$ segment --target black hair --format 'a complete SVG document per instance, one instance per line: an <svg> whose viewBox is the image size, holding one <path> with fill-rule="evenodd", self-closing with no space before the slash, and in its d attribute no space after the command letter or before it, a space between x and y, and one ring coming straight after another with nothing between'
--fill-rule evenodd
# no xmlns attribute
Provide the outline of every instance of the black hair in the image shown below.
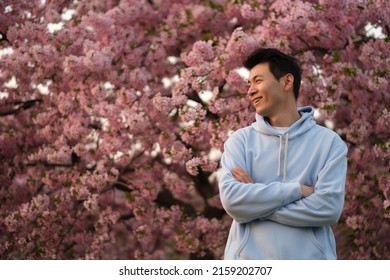
<svg viewBox="0 0 390 280"><path fill-rule="evenodd" d="M283 53L277 49L271 48L259 48L250 54L243 63L244 67L250 70L257 65L261 63L268 63L270 72L272 73L274 77L278 80L283 76L289 73L293 75L294 79L293 88L294 95L296 100L298 99L301 81L301 75L302 71L298 63L297 59L293 57Z"/></svg>

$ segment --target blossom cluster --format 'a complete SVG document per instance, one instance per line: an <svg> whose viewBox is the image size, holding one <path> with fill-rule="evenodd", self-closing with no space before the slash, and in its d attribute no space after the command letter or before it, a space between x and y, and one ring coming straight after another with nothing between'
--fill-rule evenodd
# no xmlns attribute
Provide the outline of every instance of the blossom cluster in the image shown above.
<svg viewBox="0 0 390 280"><path fill-rule="evenodd" d="M243 59L257 47L275 47L298 58L303 69L300 105L312 105L320 111L318 122L335 130L349 146L345 207L339 223L335 227L339 258L349 259L388 259L390 243L390 108L390 89L389 6L386 1L330 0L326 1L244 0L181 1L177 0L65 1L22 1L2 0L0 7L0 259L174 259L193 258L222 259L231 220L220 204L217 184L220 154L231 132L254 122L255 113L246 95L246 82L240 71Z"/></svg>

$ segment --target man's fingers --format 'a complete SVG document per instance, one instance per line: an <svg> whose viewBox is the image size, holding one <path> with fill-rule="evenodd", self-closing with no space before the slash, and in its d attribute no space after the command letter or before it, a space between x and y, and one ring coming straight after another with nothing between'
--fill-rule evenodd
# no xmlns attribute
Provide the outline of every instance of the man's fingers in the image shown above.
<svg viewBox="0 0 390 280"><path fill-rule="evenodd" d="M231 170L231 171L236 180L237 180L243 183L254 183L253 179L250 176L245 170L239 167L237 167L232 169Z"/></svg>
<svg viewBox="0 0 390 280"><path fill-rule="evenodd" d="M245 178L242 173L238 170L233 170L232 168L232 171L231 171L236 180L241 181L239 182L244 182L245 184Z"/></svg>

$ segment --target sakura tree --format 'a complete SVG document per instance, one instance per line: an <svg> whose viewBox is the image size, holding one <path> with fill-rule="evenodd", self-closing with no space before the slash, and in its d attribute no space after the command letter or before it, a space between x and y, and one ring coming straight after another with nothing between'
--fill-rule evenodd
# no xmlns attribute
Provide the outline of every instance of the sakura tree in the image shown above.
<svg viewBox="0 0 390 280"><path fill-rule="evenodd" d="M244 57L257 47L276 47L297 57L302 63L304 74L300 104L316 106L319 113L318 122L336 130L349 146L349 162L346 203L340 223L335 227L340 259L389 259L390 221L390 87L389 83L390 47L390 4L386 1L322 0L318 1L252 0L114 0L70 1L50 0L2 0L0 5L0 259L156 259L221 258L231 221L220 205L217 182L219 162L224 142L231 132L254 121L254 110L246 97L246 82L239 70Z"/></svg>

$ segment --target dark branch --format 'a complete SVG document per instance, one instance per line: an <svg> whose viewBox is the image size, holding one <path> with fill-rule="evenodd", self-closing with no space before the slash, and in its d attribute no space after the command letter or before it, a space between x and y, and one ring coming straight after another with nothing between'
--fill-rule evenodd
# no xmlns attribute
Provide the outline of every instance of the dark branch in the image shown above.
<svg viewBox="0 0 390 280"><path fill-rule="evenodd" d="M164 188L159 193L155 201L158 205L166 208L170 208L171 206L178 205L182 209L184 213L191 216L195 216L196 212L194 208L190 205L179 200L175 199L170 191Z"/></svg>
<svg viewBox="0 0 390 280"><path fill-rule="evenodd" d="M71 163L55 163L44 161L37 161L35 162L31 162L26 164L26 166L36 166L40 164L41 164L47 167L71 167L75 166Z"/></svg>
<svg viewBox="0 0 390 280"><path fill-rule="evenodd" d="M225 214L224 210L213 207L208 204L208 199L216 195L213 185L209 182L209 178L210 174L211 173L200 170L197 176L193 177L193 181L194 181L197 192L201 195L204 200L206 204L206 206L202 214L207 218L220 218Z"/></svg>
<svg viewBox="0 0 390 280"><path fill-rule="evenodd" d="M4 41L9 43L11 46L12 44L9 40L7 36L5 35L6 34L0 31L1 38L0 41Z"/></svg>
<svg viewBox="0 0 390 280"><path fill-rule="evenodd" d="M119 221L123 221L128 220L132 218L134 218L134 214L132 213L128 213L130 214L124 214L120 216Z"/></svg>
<svg viewBox="0 0 390 280"><path fill-rule="evenodd" d="M199 194L203 197L205 201L215 195L215 193L213 189L213 186L210 184L209 179L210 174L211 173L207 172L202 171L199 167L199 171L198 175L193 177L193 180L195 184L195 186Z"/></svg>
<svg viewBox="0 0 390 280"><path fill-rule="evenodd" d="M297 37L298 39L308 47L301 49L300 49L293 52L292 53L291 55L295 56L295 55L303 53L309 50L315 51L324 54L328 54L330 53L330 49L325 48L321 47L312 46L305 41L302 37L298 36Z"/></svg>
<svg viewBox="0 0 390 280"><path fill-rule="evenodd" d="M36 99L27 101L24 102L18 101L14 103L14 104L16 108L6 112L0 112L0 116L4 116L16 114L21 110L25 110L30 108L34 106L39 103L41 103L44 101L41 99Z"/></svg>
<svg viewBox="0 0 390 280"><path fill-rule="evenodd" d="M130 192L133 190L128 186L129 185L125 183L120 181L118 181L113 184L113 187L119 190L126 192Z"/></svg>

